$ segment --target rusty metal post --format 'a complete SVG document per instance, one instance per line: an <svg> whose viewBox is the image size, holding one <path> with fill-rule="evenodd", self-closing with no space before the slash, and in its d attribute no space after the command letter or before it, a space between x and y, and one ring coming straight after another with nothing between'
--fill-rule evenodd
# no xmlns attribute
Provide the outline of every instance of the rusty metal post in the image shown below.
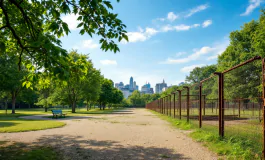
<svg viewBox="0 0 265 160"><path fill-rule="evenodd" d="M159 101L160 109L160 113L162 113L162 102L160 97Z"/></svg>
<svg viewBox="0 0 265 160"><path fill-rule="evenodd" d="M162 104L162 114L164 114L164 97L161 98Z"/></svg>
<svg viewBox="0 0 265 160"><path fill-rule="evenodd" d="M224 109L225 111L224 104L224 75L222 72L220 78L221 76L221 124L222 122L221 127L222 127L221 130L221 137L224 137Z"/></svg>
<svg viewBox="0 0 265 160"><path fill-rule="evenodd" d="M190 102L189 88L190 87L185 86L184 88L188 89L187 90L187 122L189 122L189 117L190 119L189 114L190 108L190 104L189 100Z"/></svg>
<svg viewBox="0 0 265 160"><path fill-rule="evenodd" d="M205 117L206 104L206 95L204 95L203 107L204 111L203 109L204 115Z"/></svg>
<svg viewBox="0 0 265 160"><path fill-rule="evenodd" d="M169 114L171 118L171 95L169 95L169 99L170 99L169 103L170 107L170 114Z"/></svg>
<svg viewBox="0 0 265 160"><path fill-rule="evenodd" d="M264 119L265 121L265 62L263 58L262 60L262 94L263 102L262 115L263 113L262 117L263 121L262 123L263 133L263 149L262 151L263 159L265 159L265 124Z"/></svg>
<svg viewBox="0 0 265 160"><path fill-rule="evenodd" d="M170 96L167 96L167 115L168 117L168 112L169 104L168 97Z"/></svg>
<svg viewBox="0 0 265 160"><path fill-rule="evenodd" d="M179 115L180 117L179 118L181 119L181 90L177 90L179 93Z"/></svg>
<svg viewBox="0 0 265 160"><path fill-rule="evenodd" d="M217 81L219 81L218 90L219 106L219 117L218 115L219 119L219 136L223 137L224 133L223 126L224 123L222 122L224 121L223 118L224 101L223 97L224 99L223 94L223 73L217 72L213 73L217 75L218 75L219 80Z"/></svg>
<svg viewBox="0 0 265 160"><path fill-rule="evenodd" d="M175 108L176 104L175 103L176 100L175 97L176 99L175 94L177 93L173 93L174 106L174 119L175 117Z"/></svg>
<svg viewBox="0 0 265 160"><path fill-rule="evenodd" d="M199 90L199 128L203 127L202 126L202 83L200 83Z"/></svg>

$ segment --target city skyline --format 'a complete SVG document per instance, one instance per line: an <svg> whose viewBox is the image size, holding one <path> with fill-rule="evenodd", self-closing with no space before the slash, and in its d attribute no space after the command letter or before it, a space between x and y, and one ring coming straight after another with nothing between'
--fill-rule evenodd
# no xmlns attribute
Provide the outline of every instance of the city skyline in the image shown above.
<svg viewBox="0 0 265 160"><path fill-rule="evenodd" d="M153 87L164 78L168 84L176 85L184 81L186 76L193 68L207 65L216 64L216 59L218 55L222 53L230 42L228 38L231 31L238 30L243 24L252 20L257 20L260 14L260 4L256 5L249 10L247 8L252 5L249 0L235 0L209 1L203 0L199 1L193 0L181 1L177 0L173 1L151 0L140 1L137 0L133 1L122 1L119 3L113 2L114 7L114 11L122 21L126 24L129 38L129 42L123 42L119 43L120 53L114 54L109 51L105 52L100 49L99 36L90 37L89 35L79 36L80 30L75 27L71 27L71 34L61 38L62 44L67 50L76 49L82 53L88 54L97 69L100 69L102 74L107 78L111 79L115 82L127 82L131 75L140 87L144 85L148 80ZM77 26L73 16L67 16L63 18L69 22L69 26Z"/></svg>

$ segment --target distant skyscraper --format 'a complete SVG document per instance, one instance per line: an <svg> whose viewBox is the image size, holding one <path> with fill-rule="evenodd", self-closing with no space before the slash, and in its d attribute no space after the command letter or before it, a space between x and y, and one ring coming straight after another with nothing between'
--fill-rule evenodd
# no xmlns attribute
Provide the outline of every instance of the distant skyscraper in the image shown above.
<svg viewBox="0 0 265 160"><path fill-rule="evenodd" d="M137 89L136 88L136 81L134 81L133 86L133 90Z"/></svg>
<svg viewBox="0 0 265 160"><path fill-rule="evenodd" d="M130 85L129 89L132 90L133 90L133 77L130 77L130 80L129 87Z"/></svg>
<svg viewBox="0 0 265 160"><path fill-rule="evenodd" d="M153 94L153 87L152 89L150 83L146 83L146 84L142 86L141 91L141 93L146 94Z"/></svg>
<svg viewBox="0 0 265 160"><path fill-rule="evenodd" d="M164 80L164 78L162 83L157 83L155 87L155 93L161 93L163 88L166 88L167 86L167 85Z"/></svg>

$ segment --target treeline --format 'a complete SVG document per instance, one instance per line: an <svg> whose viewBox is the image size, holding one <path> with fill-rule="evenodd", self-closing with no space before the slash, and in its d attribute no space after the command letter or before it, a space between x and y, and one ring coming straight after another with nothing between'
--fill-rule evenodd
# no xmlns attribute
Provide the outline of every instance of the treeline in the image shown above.
<svg viewBox="0 0 265 160"><path fill-rule="evenodd" d="M87 55L80 54L75 50L68 53L67 57L64 61L66 68L63 70L66 72L63 77L59 77L59 74L55 75L44 68L40 68L37 70L32 66L22 64L19 72L17 64L18 60L15 56L1 55L0 58L0 97L5 103L10 102L12 103L12 113L15 113L15 109L16 103L21 102L28 104L29 109L32 105L36 105L44 107L46 112L50 106L71 107L73 114L77 106L91 108L91 104L97 104L101 109L105 109L106 106L116 106L123 101L123 96L122 92L115 88L112 81L103 77L99 70L95 69L91 61Z"/></svg>
<svg viewBox="0 0 265 160"><path fill-rule="evenodd" d="M214 72L221 72L232 67L248 60L256 56L261 56L263 59L265 56L265 10L262 10L260 17L257 21L253 20L250 22L243 25L240 30L237 30L230 33L230 44L223 53L218 56L217 64L194 68L185 79L185 83L181 86L174 86L170 88L161 94L162 97L176 91L177 89L181 89L185 86L191 86L213 75ZM248 98L254 98L261 97L262 89L262 67L261 60L253 62L236 69L225 74L224 79L224 91L225 99ZM218 94L217 90L218 82L217 78L213 78L203 83L202 92L206 95L208 99L213 99L217 98ZM191 94L198 95L198 86L194 86L196 87L191 87Z"/></svg>
<svg viewBox="0 0 265 160"><path fill-rule="evenodd" d="M48 0L23 0L21 1L0 1L0 100L5 101L5 106L11 102L12 104L12 113L15 113L15 107L17 102L27 103L30 108L33 105L40 105L47 109L50 106L71 106L74 113L77 106L88 105L95 103L101 108L119 104L123 98L121 92L113 88L113 82L103 77L99 70L95 69L88 56L80 54L75 51L68 52L62 47L60 38L71 33L70 28L67 23L63 20L62 16L76 15L76 19L79 23L75 27L79 29L80 36L86 34L91 37L97 35L99 42L102 51L106 51L119 52L118 42L129 40L125 30L126 26L118 17L118 14L113 13L113 5L107 0L58 1Z"/></svg>

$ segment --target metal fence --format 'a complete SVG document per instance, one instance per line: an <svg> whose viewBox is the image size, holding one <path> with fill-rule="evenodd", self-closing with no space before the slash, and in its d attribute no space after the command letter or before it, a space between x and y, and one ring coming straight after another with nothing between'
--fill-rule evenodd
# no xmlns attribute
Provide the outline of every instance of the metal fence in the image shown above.
<svg viewBox="0 0 265 160"><path fill-rule="evenodd" d="M247 140L243 143L249 143L255 153L264 158L265 141L264 138L265 133L264 124L264 117L265 81L265 63L263 58L257 56L222 72L216 72L210 77L201 81L197 84L193 84L183 87L182 90L178 90L166 96L145 105L147 108L178 119L183 119L193 123L197 124L199 128L210 127L215 130L220 137L228 136L236 139Z"/></svg>

